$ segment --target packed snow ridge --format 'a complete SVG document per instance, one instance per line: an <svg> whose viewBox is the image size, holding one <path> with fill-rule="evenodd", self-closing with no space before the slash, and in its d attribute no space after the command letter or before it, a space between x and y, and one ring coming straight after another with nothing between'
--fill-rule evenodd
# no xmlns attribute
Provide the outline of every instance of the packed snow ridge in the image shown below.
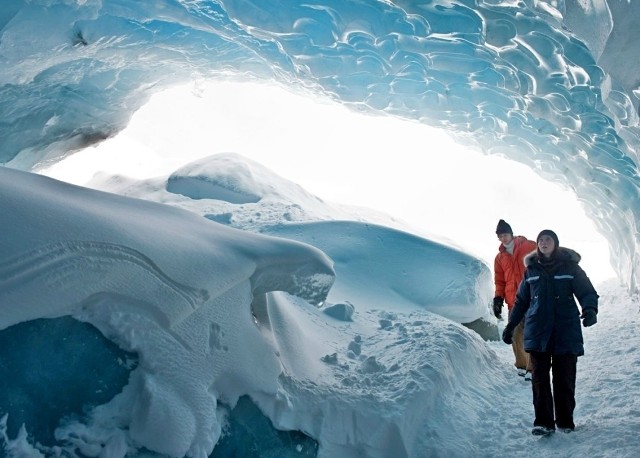
<svg viewBox="0 0 640 458"><path fill-rule="evenodd" d="M52 321L67 316L96 327L110 341L94 344L102 356L113 342L137 361L120 393L116 382L110 399L83 398L82 412L53 414L50 406L38 404L39 395L19 390L22 382L15 370L0 379L15 397L0 399L0 444L10 456L69 454L73 456L144 456L146 450L166 457L209 457L220 440L228 437L229 419L242 399L250 399L278 430L303 432L318 442L317 456L417 456L444 448L461 454L476 446L475 438L460 440L455 433L468 418L468 413L441 418L433 412L470 409L479 417L484 403L459 394L479 370L504 384L508 371L491 361L494 357L479 332L497 334L497 325L489 313L491 282L489 267L479 260L449 247L399 230L363 221L330 219L329 215L347 215L239 155L229 154L198 160L165 177L140 182L119 177L97 177L93 185L111 192L74 186L36 174L0 167L0 212L11 221L0 241L0 334L25 329L18 340L1 349L4 358L54 358L56 349L27 353L20 341L37 324L39 338L47 342L57 334L52 327L70 330L65 337L70 354L85 346L87 329L80 332L69 322ZM37 364L21 377L43 374L56 399L67 398L72 385L58 384L59 374ZM122 366L106 355L103 368L122 379ZM259 202L236 202L238 195L259 196ZM61 369L65 372L84 372L77 362ZM212 222L221 214L229 214L228 225ZM484 323L477 333L459 324ZM39 415L22 416L23 404ZM44 437L33 433L55 431ZM248 173L237 179L238 169Z"/></svg>

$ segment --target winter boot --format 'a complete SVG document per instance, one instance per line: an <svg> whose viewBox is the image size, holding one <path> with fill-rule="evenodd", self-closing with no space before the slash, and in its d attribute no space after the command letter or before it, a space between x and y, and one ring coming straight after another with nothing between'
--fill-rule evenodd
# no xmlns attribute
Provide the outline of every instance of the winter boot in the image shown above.
<svg viewBox="0 0 640 458"><path fill-rule="evenodd" d="M549 428L545 426L535 426L532 430L532 434L538 436L548 436L554 433L556 429L552 428Z"/></svg>

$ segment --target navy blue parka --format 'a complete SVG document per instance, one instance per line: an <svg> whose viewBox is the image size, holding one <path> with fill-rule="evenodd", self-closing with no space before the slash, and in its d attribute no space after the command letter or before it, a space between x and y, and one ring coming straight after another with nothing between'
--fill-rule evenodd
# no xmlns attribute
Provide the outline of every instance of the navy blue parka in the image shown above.
<svg viewBox="0 0 640 458"><path fill-rule="evenodd" d="M531 253L524 258L526 269L523 279L519 286L514 307L510 315L508 326L515 328L524 317L525 322L524 337L524 351L548 352L554 354L568 354L580 356L584 354L584 349L579 310L575 298L577 298L583 312L588 309L598 311L598 294L584 271L578 264L581 255L570 249L559 247L550 260L544 260L537 251Z"/></svg>

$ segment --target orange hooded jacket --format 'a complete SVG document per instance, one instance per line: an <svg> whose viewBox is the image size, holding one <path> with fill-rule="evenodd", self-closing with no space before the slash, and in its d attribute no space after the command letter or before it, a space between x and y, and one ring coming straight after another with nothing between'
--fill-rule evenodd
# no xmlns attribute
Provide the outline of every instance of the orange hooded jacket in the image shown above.
<svg viewBox="0 0 640 458"><path fill-rule="evenodd" d="M495 297L499 296L504 298L509 310L513 308L518 287L524 275L525 268L524 261L524 257L537 249L537 243L529 240L523 236L515 236L513 254L510 254L501 243L499 247L499 252L496 257L494 263Z"/></svg>

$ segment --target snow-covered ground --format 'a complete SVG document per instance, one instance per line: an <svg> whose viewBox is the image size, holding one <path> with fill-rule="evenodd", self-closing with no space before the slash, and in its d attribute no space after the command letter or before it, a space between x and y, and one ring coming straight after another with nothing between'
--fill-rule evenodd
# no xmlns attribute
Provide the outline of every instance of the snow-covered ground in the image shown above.
<svg viewBox="0 0 640 458"><path fill-rule="evenodd" d="M491 278L488 266L455 248L382 224L386 216L359 209L347 223L351 209L324 202L239 155L220 155L197 161L168 176L145 181L102 175L91 184L129 197L72 186L45 177L0 168L0 210L11 222L0 241L0 329L42 318L69 316L91 324L123 349L138 354L139 361L122 392L109 401L61 422L55 432L56 444L35 445L27 436L29 424L18 434L9 408L0 434L6 456L131 456L206 457L220 438L244 443L249 436L225 437L234 405L247 395L278 430L301 431L318 443L318 457L528 456L587 456L632 457L640 452L640 365L640 303L613 280L597 286L601 297L599 324L585 330L585 356L579 359L575 433L540 439L530 435L533 417L530 385L515 374L510 345L488 340L461 324L477 320L496 336L502 325L490 316ZM276 445L277 456L312 456L316 453L301 442ZM3 368L2 382L20 386L22 375ZM68 390L52 372L45 389ZM8 401L16 410L21 402L38 403L38 395ZM273 452L273 445L258 443L254 456ZM32 364L56 354L39 349ZM19 344L8 356L20 358Z"/></svg>

